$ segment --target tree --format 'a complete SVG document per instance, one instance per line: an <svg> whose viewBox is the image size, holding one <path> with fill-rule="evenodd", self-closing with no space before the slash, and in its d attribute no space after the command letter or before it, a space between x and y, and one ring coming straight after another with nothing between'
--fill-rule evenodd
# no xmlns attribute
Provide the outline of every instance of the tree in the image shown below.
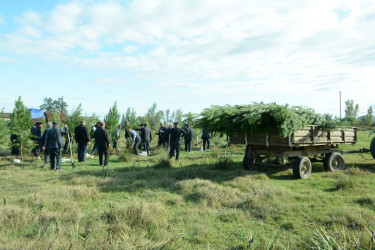
<svg viewBox="0 0 375 250"><path fill-rule="evenodd" d="M57 110L54 111L53 122L58 122L60 124L61 123L60 114Z"/></svg>
<svg viewBox="0 0 375 250"><path fill-rule="evenodd" d="M156 129L160 122L162 118L163 114L163 112L161 111L157 111L157 105L158 104L154 103L153 104L148 110L145 116L147 119L149 125L152 130Z"/></svg>
<svg viewBox="0 0 375 250"><path fill-rule="evenodd" d="M3 115L3 110L1 110L0 115L0 143L4 142L7 139L9 139L9 130L7 125L5 121L2 119Z"/></svg>
<svg viewBox="0 0 375 250"><path fill-rule="evenodd" d="M58 98L57 100L53 100L52 98L47 98L47 97L43 99L43 104L39 108L45 112L55 113L53 112L57 111L65 114L69 113L67 111L68 104L64 101L63 97Z"/></svg>
<svg viewBox="0 0 375 250"><path fill-rule="evenodd" d="M64 100L63 97L58 98L55 102L54 100L55 111L56 110L61 113L67 114L68 113L67 110L68 105L67 104Z"/></svg>
<svg viewBox="0 0 375 250"><path fill-rule="evenodd" d="M193 125L194 120L199 116L199 114L195 114L190 112L187 114L185 114L181 116L185 119L183 119L183 123L186 125L187 124Z"/></svg>
<svg viewBox="0 0 375 250"><path fill-rule="evenodd" d="M359 111L359 106L358 104L354 105L354 100L349 100L345 101L346 108L345 111L345 119L346 119L350 121L355 121L357 118Z"/></svg>
<svg viewBox="0 0 375 250"><path fill-rule="evenodd" d="M374 117L373 112L373 108L371 105L368 109L366 116L364 118L364 124L368 126L371 126L373 123L373 119Z"/></svg>
<svg viewBox="0 0 375 250"><path fill-rule="evenodd" d="M169 109L168 109L163 112L163 116L162 118L164 123L166 124L172 122L173 122L171 118L171 113Z"/></svg>
<svg viewBox="0 0 375 250"><path fill-rule="evenodd" d="M123 119L122 123L124 124L125 128L125 129L130 128L132 129L137 127L138 125L138 121L136 112L134 108L127 108L127 110Z"/></svg>
<svg viewBox="0 0 375 250"><path fill-rule="evenodd" d="M21 100L20 96L15 102L15 106L12 113L10 117L10 123L11 133L17 135L17 141L14 145L19 148L20 156L23 161L24 152L34 146L31 140L32 135L30 131L30 127L32 126L32 121L31 117L30 112Z"/></svg>
<svg viewBox="0 0 375 250"><path fill-rule="evenodd" d="M106 128L112 141L114 141L117 135L117 128L119 124L120 120L120 113L118 112L117 105L117 101L116 101L113 106L114 107L110 108L109 113L104 117L104 121L106 124Z"/></svg>
<svg viewBox="0 0 375 250"><path fill-rule="evenodd" d="M82 117L82 106L80 103L72 112L67 119L67 125L69 130L69 134L72 135L72 134L75 129L80 123L83 118Z"/></svg>
<svg viewBox="0 0 375 250"><path fill-rule="evenodd" d="M54 113L55 109L54 104L54 102L52 98L47 98L46 96L43 100L43 104L39 108L45 112Z"/></svg>
<svg viewBox="0 0 375 250"><path fill-rule="evenodd" d="M181 109L179 109L174 111L173 110L171 118L173 122L179 122L177 123L182 124L183 112Z"/></svg>

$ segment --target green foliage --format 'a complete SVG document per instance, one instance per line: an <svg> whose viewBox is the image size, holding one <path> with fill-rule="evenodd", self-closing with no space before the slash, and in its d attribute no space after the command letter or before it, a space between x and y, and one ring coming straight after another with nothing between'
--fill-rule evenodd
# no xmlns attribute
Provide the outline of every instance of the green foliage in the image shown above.
<svg viewBox="0 0 375 250"><path fill-rule="evenodd" d="M374 117L373 112L373 108L371 105L368 109L366 116L365 116L363 121L364 123L364 125L369 126L371 126L373 123L373 119Z"/></svg>
<svg viewBox="0 0 375 250"><path fill-rule="evenodd" d="M183 119L183 121L184 125L189 124L192 126L194 126L194 122L199 115L200 114L195 114L190 112L187 114L182 115Z"/></svg>
<svg viewBox="0 0 375 250"><path fill-rule="evenodd" d="M138 125L138 121L136 112L134 108L132 108L128 107L126 112L124 116L123 114L122 122L120 123L123 123L125 127L125 129L129 128L133 129L137 127Z"/></svg>
<svg viewBox="0 0 375 250"><path fill-rule="evenodd" d="M67 124L69 131L70 134L74 132L75 128L79 125L83 118L82 115L82 106L80 103L72 112L67 119Z"/></svg>
<svg viewBox="0 0 375 250"><path fill-rule="evenodd" d="M2 118L3 114L3 110L1 110L0 113L0 143L4 142L5 140L9 139L9 130L7 125L3 119Z"/></svg>
<svg viewBox="0 0 375 250"><path fill-rule="evenodd" d="M60 114L56 109L54 112L53 118L53 122L58 122L60 124L61 123Z"/></svg>
<svg viewBox="0 0 375 250"><path fill-rule="evenodd" d="M67 104L64 100L63 97L58 98L57 100L53 100L52 98L47 98L47 97L43 99L43 103L40 107L40 109L46 112L55 113L55 111L57 111L61 113L67 114L67 109L68 105Z"/></svg>
<svg viewBox="0 0 375 250"><path fill-rule="evenodd" d="M117 140L117 133L121 115L120 114L117 107L117 100L109 111L107 115L104 117L104 121L106 124L106 128L112 141Z"/></svg>
<svg viewBox="0 0 375 250"><path fill-rule="evenodd" d="M353 124L356 120L358 115L359 110L359 106L358 104L354 105L354 100L346 100L345 103L346 106L345 111L345 120L349 121Z"/></svg>
<svg viewBox="0 0 375 250"><path fill-rule="evenodd" d="M155 103L153 103L152 107L149 108L145 116L147 118L147 122L151 129L153 130L157 129L162 118L163 114L163 112L157 110L157 104Z"/></svg>
<svg viewBox="0 0 375 250"><path fill-rule="evenodd" d="M30 127L32 126L32 121L31 117L30 112L21 100L20 96L15 102L15 106L12 113L10 117L10 125L11 133L18 136L17 141L13 146L19 147L20 155L23 160L24 153L34 145L30 139L32 135L30 131Z"/></svg>
<svg viewBox="0 0 375 250"><path fill-rule="evenodd" d="M199 127L206 127L210 132L229 133L235 131L249 131L252 133L262 132L263 133L269 133L275 130L284 138L290 135L295 131L309 125L319 125L324 130L328 131L333 129L339 125L337 119L333 119L331 115L321 115L316 113L313 109L299 106L279 105L275 103L268 104L260 103L254 103L249 105L223 106L213 106L210 108L206 108L201 114L202 118L198 119L196 125Z"/></svg>

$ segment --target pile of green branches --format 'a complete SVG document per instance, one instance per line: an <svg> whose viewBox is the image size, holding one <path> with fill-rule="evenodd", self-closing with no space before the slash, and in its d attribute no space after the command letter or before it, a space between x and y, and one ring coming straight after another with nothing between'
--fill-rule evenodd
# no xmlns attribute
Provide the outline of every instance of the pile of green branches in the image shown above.
<svg viewBox="0 0 375 250"><path fill-rule="evenodd" d="M316 113L313 109L299 106L279 105L275 103L266 104L262 103L254 103L249 105L221 106L212 106L203 110L197 124L199 127L206 128L209 132L230 133L234 131L241 131L255 133L263 132L265 133L269 133L276 130L282 138L290 136L295 131L303 128L308 125L318 125L322 130L329 131L339 126L339 123L337 119L333 119L331 115L323 115Z"/></svg>

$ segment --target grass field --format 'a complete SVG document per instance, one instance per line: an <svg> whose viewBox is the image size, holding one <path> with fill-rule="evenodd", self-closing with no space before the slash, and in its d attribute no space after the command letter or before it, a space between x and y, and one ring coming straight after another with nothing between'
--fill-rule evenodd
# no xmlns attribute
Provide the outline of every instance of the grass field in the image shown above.
<svg viewBox="0 0 375 250"><path fill-rule="evenodd" d="M14 164L10 156L2 156L0 163L0 248L12 249L177 249L288 249L314 248L319 249L351 249L355 248L370 249L374 248L375 212L375 162L369 154L365 155L367 161L357 154L345 155L346 170L326 173L321 163L314 163L311 178L300 180L294 179L290 167L261 167L253 171L245 171L242 167L244 146L231 146L225 149L223 141L215 140L216 148L203 152L182 153L180 161L168 161L164 152L155 149L149 157L124 156L110 155L110 168L102 169L98 164L98 158L90 159L85 164L77 164L77 169L72 169L70 163L63 163L62 172L50 171L48 166L43 166L42 160L26 161L20 164ZM355 146L344 146L345 150L369 147L368 131L360 131L358 142Z"/></svg>

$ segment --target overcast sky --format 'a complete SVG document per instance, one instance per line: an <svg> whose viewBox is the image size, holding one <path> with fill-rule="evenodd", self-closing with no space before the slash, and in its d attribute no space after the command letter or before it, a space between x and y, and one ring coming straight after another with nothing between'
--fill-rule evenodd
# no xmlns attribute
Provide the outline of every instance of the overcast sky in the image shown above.
<svg viewBox="0 0 375 250"><path fill-rule="evenodd" d="M245 104L256 102L275 102L281 104L301 105L313 108L318 112L339 115L339 91L342 90L342 100L352 99L360 105L361 113L365 113L370 105L375 105L375 0L355 0L297 0L195 0L73 1L27 0L0 1L0 106L10 113L16 100L19 95L28 107L39 108L44 97L58 98L63 95L71 110L81 102L85 113L105 114L117 99L120 112L125 112L127 107L133 107L142 115L155 101L160 109L181 109L185 112L199 112L210 105Z"/></svg>

